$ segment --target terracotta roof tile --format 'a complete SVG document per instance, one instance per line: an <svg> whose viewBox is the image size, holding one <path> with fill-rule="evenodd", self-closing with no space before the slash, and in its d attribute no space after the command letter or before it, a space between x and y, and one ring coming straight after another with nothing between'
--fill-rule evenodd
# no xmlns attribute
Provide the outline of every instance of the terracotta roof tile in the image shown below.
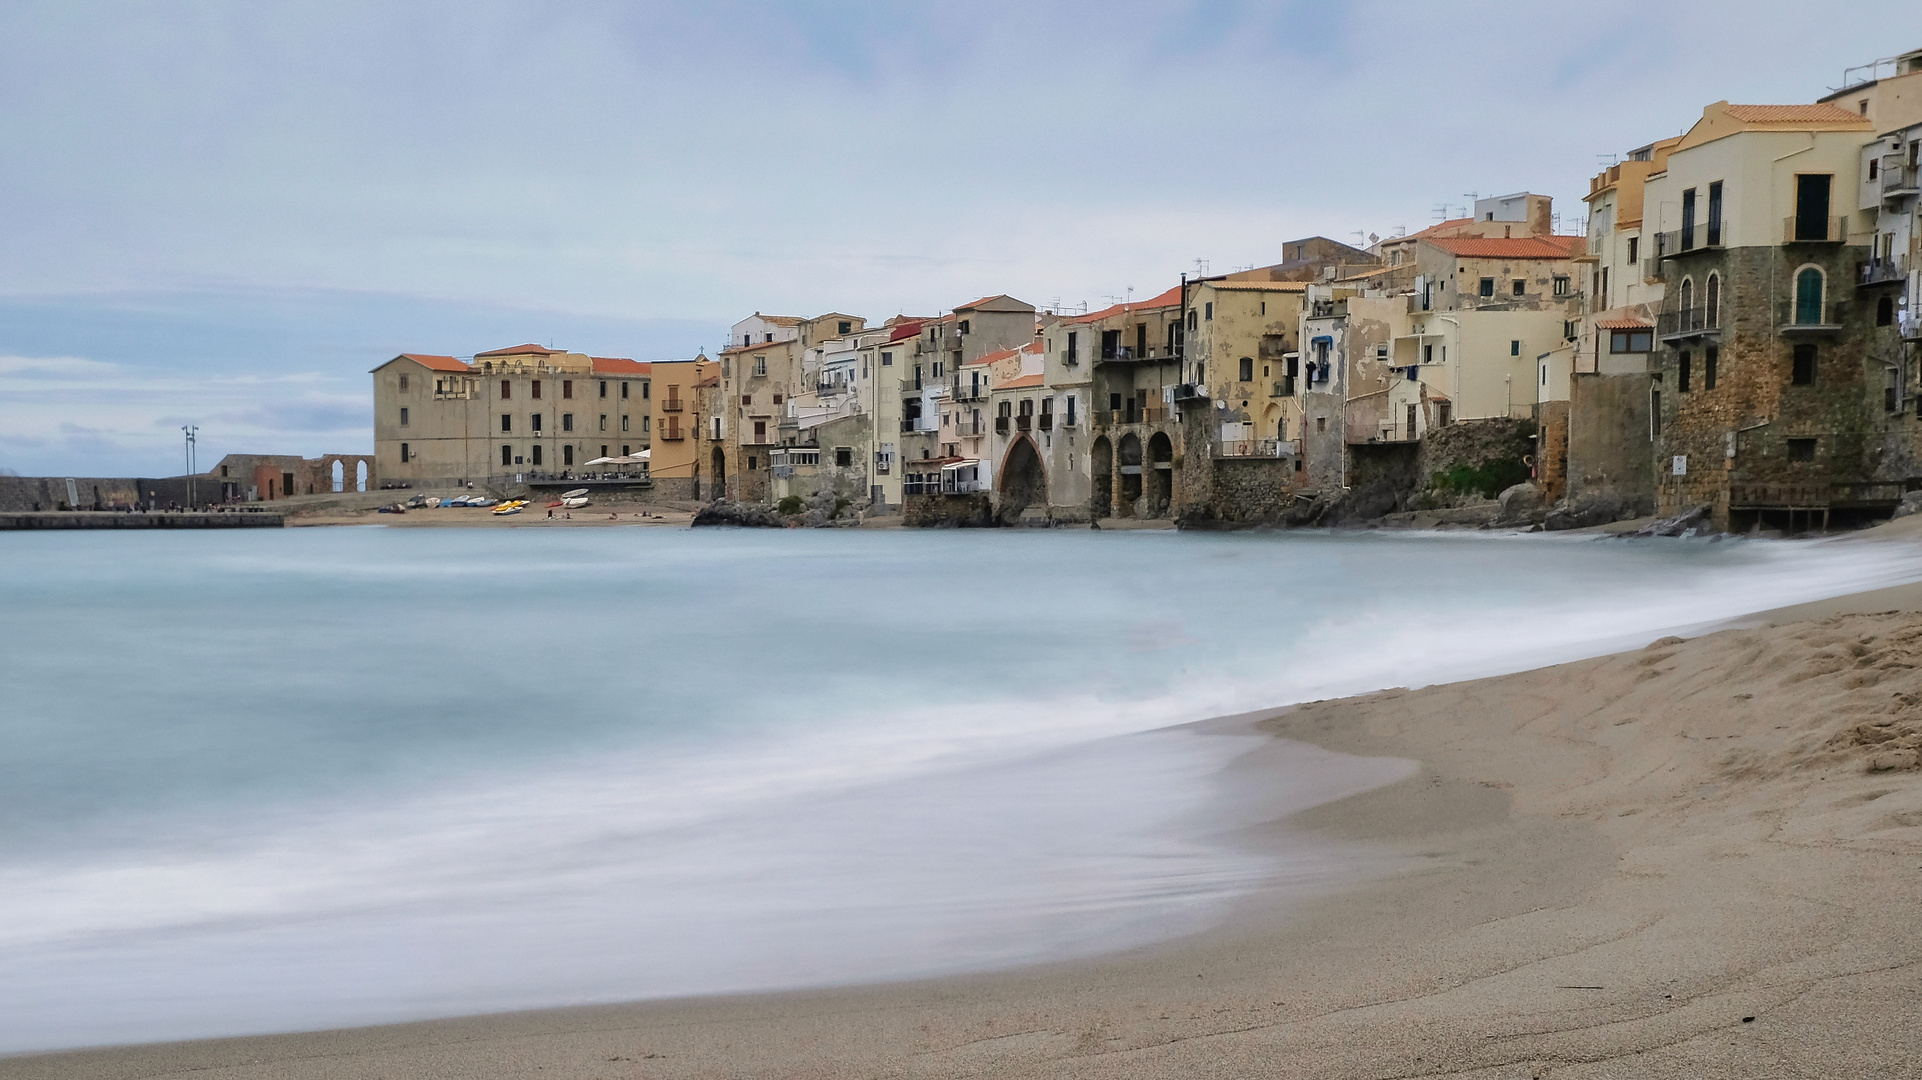
<svg viewBox="0 0 1922 1080"><path fill-rule="evenodd" d="M978 366L990 364L1016 356L1020 350L1014 349L1003 349L982 356L974 360L964 362L963 366Z"/></svg>
<svg viewBox="0 0 1922 1080"><path fill-rule="evenodd" d="M531 343L476 354L476 359L520 355L551 355L564 354L565 350L542 347Z"/></svg>
<svg viewBox="0 0 1922 1080"><path fill-rule="evenodd" d="M992 388L996 390L1012 390L1032 388L1043 386L1045 381L1044 373L1036 373L1030 375L1026 375L998 384Z"/></svg>
<svg viewBox="0 0 1922 1080"><path fill-rule="evenodd" d="M1866 122L1864 117L1831 104L1775 105L1749 105L1729 104L1724 109L1731 118L1747 123L1764 124L1845 123L1854 126Z"/></svg>
<svg viewBox="0 0 1922 1080"><path fill-rule="evenodd" d="M471 370L469 365L451 356L428 354L401 354L395 359L406 358L432 370L465 373Z"/></svg>
<svg viewBox="0 0 1922 1080"><path fill-rule="evenodd" d="M1652 329L1655 324L1647 320L1629 316L1608 317L1595 319L1595 326L1601 329L1613 330L1622 329Z"/></svg>
<svg viewBox="0 0 1922 1080"><path fill-rule="evenodd" d="M1570 259L1577 253L1576 243L1586 246L1585 238L1576 236L1506 238L1488 237L1431 237L1424 240L1458 257L1528 259Z"/></svg>
<svg viewBox="0 0 1922 1080"><path fill-rule="evenodd" d="M651 364L624 358L591 357L593 371L597 374L651 374Z"/></svg>
<svg viewBox="0 0 1922 1080"><path fill-rule="evenodd" d="M1181 300L1181 287L1178 285L1160 294L1142 301L1120 304L1083 315L1073 317L1064 321L1077 324L1095 322L1131 311L1154 310L1167 307L1178 306Z"/></svg>

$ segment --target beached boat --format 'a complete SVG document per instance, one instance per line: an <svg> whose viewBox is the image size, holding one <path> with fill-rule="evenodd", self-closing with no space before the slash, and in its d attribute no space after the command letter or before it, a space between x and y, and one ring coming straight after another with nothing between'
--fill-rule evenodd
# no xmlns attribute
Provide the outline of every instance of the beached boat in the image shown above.
<svg viewBox="0 0 1922 1080"><path fill-rule="evenodd" d="M491 511L493 514L502 516L519 513L525 504L525 500L511 500L503 503Z"/></svg>
<svg viewBox="0 0 1922 1080"><path fill-rule="evenodd" d="M560 505L568 509L580 508L589 505L590 500L585 497L572 497L562 499Z"/></svg>
<svg viewBox="0 0 1922 1080"><path fill-rule="evenodd" d="M589 493L589 488L578 488L563 492L560 497L563 500L582 498L586 497Z"/></svg>

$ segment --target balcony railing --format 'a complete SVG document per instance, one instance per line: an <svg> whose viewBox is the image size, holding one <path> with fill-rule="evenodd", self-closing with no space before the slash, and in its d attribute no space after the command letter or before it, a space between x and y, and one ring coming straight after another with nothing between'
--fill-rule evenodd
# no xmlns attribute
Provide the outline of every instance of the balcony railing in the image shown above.
<svg viewBox="0 0 1922 1080"><path fill-rule="evenodd" d="M1141 360L1179 360L1183 351L1179 348L1171 349L1151 345L1143 349L1131 346L1100 349L1098 353L1100 359L1105 362L1121 362Z"/></svg>
<svg viewBox="0 0 1922 1080"><path fill-rule="evenodd" d="M742 440L744 445L772 445L774 441L773 435L766 433L751 433L744 436Z"/></svg>
<svg viewBox="0 0 1922 1080"><path fill-rule="evenodd" d="M1295 395L1296 387L1296 376L1285 376L1272 384L1271 397L1291 397Z"/></svg>
<svg viewBox="0 0 1922 1080"><path fill-rule="evenodd" d="M1721 333L1720 312L1703 306L1695 306L1685 309L1679 309L1663 312L1658 315L1658 334L1664 340Z"/></svg>
<svg viewBox="0 0 1922 1080"><path fill-rule="evenodd" d="M902 433L916 433L934 431L933 427L923 427L920 419L914 418L906 418L901 421L900 429Z"/></svg>
<svg viewBox="0 0 1922 1080"><path fill-rule="evenodd" d="M658 436L664 441L685 441L685 435L682 429L670 427L661 430Z"/></svg>
<svg viewBox="0 0 1922 1080"><path fill-rule="evenodd" d="M989 396L989 386L985 383L962 383L956 380L951 393L951 400L958 402L979 401L987 400Z"/></svg>
<svg viewBox="0 0 1922 1080"><path fill-rule="evenodd" d="M1847 309L1846 303L1840 302L1818 305L1804 305L1791 300L1777 304L1777 323L1779 331L1784 334L1817 332L1819 333L1840 331Z"/></svg>
<svg viewBox="0 0 1922 1080"><path fill-rule="evenodd" d="M1023 432L1027 432L1031 430L1033 426L1033 414L1020 414L1015 417L1017 431Z"/></svg>
<svg viewBox="0 0 1922 1080"><path fill-rule="evenodd" d="M1691 228L1675 230L1656 234L1657 261L1702 251L1722 249L1727 239L1727 227L1725 221L1711 224L1697 224Z"/></svg>
<svg viewBox="0 0 1922 1080"><path fill-rule="evenodd" d="M1922 179L1922 167L1904 162L1900 155L1890 155L1882 158L1881 173L1881 193L1886 199L1922 193L1922 187L1918 186Z"/></svg>
<svg viewBox="0 0 1922 1080"><path fill-rule="evenodd" d="M1784 219L1783 240L1784 244L1807 243L1840 243L1846 238L1846 218L1833 216L1810 218L1792 216Z"/></svg>
<svg viewBox="0 0 1922 1080"><path fill-rule="evenodd" d="M1054 427L1054 415L1050 412L1044 412L1038 415L1037 425L1040 430L1047 431L1051 431Z"/></svg>
<svg viewBox="0 0 1922 1080"><path fill-rule="evenodd" d="M1007 416L997 416L995 419L994 429L997 435L1007 435L1010 431L1011 417Z"/></svg>
<svg viewBox="0 0 1922 1080"><path fill-rule="evenodd" d="M1296 455L1298 451L1294 440L1259 439L1257 440L1240 440L1221 443L1218 448L1217 455L1223 457L1251 457L1270 458Z"/></svg>
<svg viewBox="0 0 1922 1080"><path fill-rule="evenodd" d="M684 411L683 400L676 398L670 398L661 401L661 408L663 412L676 413Z"/></svg>
<svg viewBox="0 0 1922 1080"><path fill-rule="evenodd" d="M1860 284L1871 285L1904 280L1909 275L1909 260L1899 255L1889 259L1877 259L1862 265L1862 278Z"/></svg>

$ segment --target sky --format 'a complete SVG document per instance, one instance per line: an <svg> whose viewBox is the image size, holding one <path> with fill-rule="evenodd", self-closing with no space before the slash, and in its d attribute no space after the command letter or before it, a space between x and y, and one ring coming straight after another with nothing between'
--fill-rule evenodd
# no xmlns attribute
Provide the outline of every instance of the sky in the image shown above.
<svg viewBox="0 0 1922 1080"><path fill-rule="evenodd" d="M169 475L183 470L180 426L198 424L203 469L224 453L371 452L371 369L403 350L461 355L528 341L597 354L659 360L721 347L730 323L751 313L933 314L986 293L1075 306L1158 292L1201 265L1214 272L1278 261L1281 241L1317 233L1345 241L1426 227L1441 207L1526 189L1554 196L1564 231L1581 231L1587 179L1615 154L1686 129L1708 102L1804 103L1839 85L1845 68L1922 45L1912 0L1827 5L1744 3L1157 2L953 3L541 0L103 3L11 0L0 6L0 467L25 475Z"/></svg>

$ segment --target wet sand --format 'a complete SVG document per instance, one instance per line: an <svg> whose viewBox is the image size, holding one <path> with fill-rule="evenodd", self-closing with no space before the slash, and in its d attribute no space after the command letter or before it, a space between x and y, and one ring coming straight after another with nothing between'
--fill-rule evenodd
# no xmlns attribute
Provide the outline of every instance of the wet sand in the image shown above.
<svg viewBox="0 0 1922 1080"><path fill-rule="evenodd" d="M107 1049L0 1061L4 1077L1245 1077L1886 1077L1922 1075L1922 771L1922 615L1899 611L1922 586L1827 601L1816 619L1738 628L1613 656L1492 679L1317 703L1251 719L1264 731L1345 752L1413 758L1422 764L1410 779L1270 824L1274 837L1308 827L1379 855L1386 872L1306 904L1251 903L1219 930L1117 956L996 974L834 990L551 1010L339 1031ZM1238 780L1260 782L1264 751L1237 763Z"/></svg>

